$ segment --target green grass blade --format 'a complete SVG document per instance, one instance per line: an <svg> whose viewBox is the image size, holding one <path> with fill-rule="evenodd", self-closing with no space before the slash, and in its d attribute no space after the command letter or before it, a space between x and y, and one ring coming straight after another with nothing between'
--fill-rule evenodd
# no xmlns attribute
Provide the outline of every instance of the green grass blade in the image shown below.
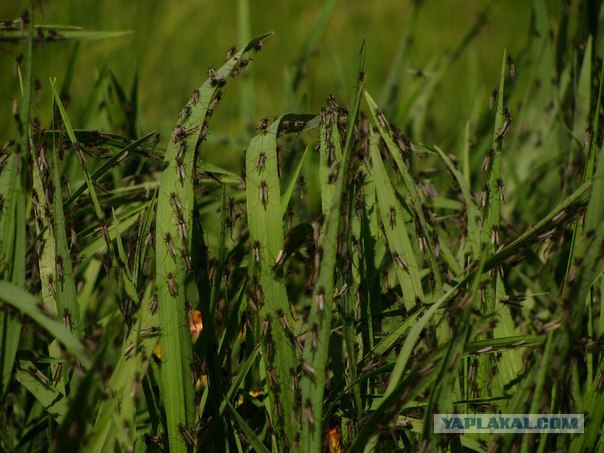
<svg viewBox="0 0 604 453"><path fill-rule="evenodd" d="M49 177L52 188L52 200L46 200L48 204L52 206L53 231L55 247L54 279L56 287L56 300L58 313L65 317L70 319L71 330L80 338L84 335L77 298L73 267L66 235L67 228L63 205L63 191L61 179L62 169L57 146L56 136L48 152L49 170Z"/></svg>
<svg viewBox="0 0 604 453"><path fill-rule="evenodd" d="M301 381L302 400L301 404L303 412L302 424L301 447L303 451L320 451L323 428L323 398L325 387L332 317L334 289L334 272L336 265L336 253L341 217L341 208L351 153L354 125L358 116L360 101L364 87L364 42L360 54L360 75L354 102L348 120L348 126L342 160L337 176L336 186L320 242L323 249L318 278L314 289L310 315L307 324L307 332L317 331L316 345L311 341L305 344L303 356L303 373Z"/></svg>
<svg viewBox="0 0 604 453"><path fill-rule="evenodd" d="M94 41L122 37L131 34L131 31L97 31L91 30L87 31L59 26L56 28L51 28L48 26L35 26L36 32L34 41L38 43L45 42L50 42L54 40L65 41ZM23 36L20 31L6 30L0 30L0 42L17 44L23 42Z"/></svg>
<svg viewBox="0 0 604 453"><path fill-rule="evenodd" d="M291 446L296 432L296 428L291 417L277 414L292 414L294 409L294 394L289 385L291 374L297 365L295 354L294 334L292 328L292 319L285 285L281 275L282 268L274 265L280 255L284 253L284 236L282 219L284 210L281 204L281 196L277 157L277 134L281 121L280 117L258 134L251 142L246 152L246 188L247 208L251 250L249 261L250 272L263 295L259 308L259 317L261 324L268 323L263 340L265 361L269 383L279 385L281 392L269 392L270 414L278 439L284 433ZM274 351L274 358L268 351L271 347Z"/></svg>
<svg viewBox="0 0 604 453"><path fill-rule="evenodd" d="M442 294L442 280L435 256L435 240L429 227L424 212L425 205L423 198L416 185L405 161L405 153L409 153L408 147L413 146L405 144L403 139L398 139L398 135L394 133L390 125L384 115L379 111L376 103L366 91L365 94L365 99L375 122L397 167L403 178L406 190L405 196L405 200L413 209L413 214L419 224L419 234L423 236L426 245L425 250L426 255L431 268L436 288L436 295Z"/></svg>
<svg viewBox="0 0 604 453"><path fill-rule="evenodd" d="M204 85L194 91L191 100L187 103L175 128L164 159L165 167L161 176L156 222L156 272L162 348L165 363L161 369L170 447L172 451L186 451L192 448L180 432L193 428L193 382L189 379L192 351L189 331L187 303L185 291L187 276L190 272L187 262L191 262L192 250L193 215L195 206L194 191L195 166L199 148L207 132L207 123L215 106L222 96L222 86L247 52L251 51L270 35L266 34L253 40L211 75Z"/></svg>
<svg viewBox="0 0 604 453"><path fill-rule="evenodd" d="M408 309L425 300L420 277L420 271L404 220L403 210L397 200L379 153L376 136L372 134L370 146L371 171L375 184L381 223L385 233L401 287L403 298Z"/></svg>
<svg viewBox="0 0 604 453"><path fill-rule="evenodd" d="M464 175L459 172L449 157L437 146L433 147L446 164L449 170L453 175L458 183L462 193L467 211L466 211L468 235L470 245L471 257L477 259L479 255L480 245L480 232L477 225L482 222L482 217L471 195L470 188Z"/></svg>
<svg viewBox="0 0 604 453"><path fill-rule="evenodd" d="M15 374L15 378L23 387L29 391L44 408L47 412L57 423L61 424L68 409L67 400L63 394L38 370L32 362L19 362Z"/></svg>
<svg viewBox="0 0 604 453"><path fill-rule="evenodd" d="M11 283L4 281L0 281L0 299L21 313L31 318L34 322L47 331L51 336L59 341L64 346L66 350L72 354L81 362L84 367L90 367L91 361L84 347L78 338L61 322L54 318L47 315L43 308L40 307L40 300L21 288Z"/></svg>
<svg viewBox="0 0 604 453"><path fill-rule="evenodd" d="M233 405L227 400L225 400L226 406L238 425L240 427L248 441L256 452L265 453L269 453L269 451L260 440L252 430L247 423L239 414Z"/></svg>

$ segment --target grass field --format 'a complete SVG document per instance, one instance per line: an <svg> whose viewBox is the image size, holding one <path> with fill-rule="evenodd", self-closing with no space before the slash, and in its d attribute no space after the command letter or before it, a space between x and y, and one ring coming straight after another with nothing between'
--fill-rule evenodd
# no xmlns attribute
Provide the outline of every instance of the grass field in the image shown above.
<svg viewBox="0 0 604 453"><path fill-rule="evenodd" d="M289 2L280 9L269 2L236 1L220 7L212 2L83 2L75 9L62 2L3 5L0 27L1 110L0 197L0 451L524 451L601 451L604 416L604 161L602 147L602 9L597 1L557 2L393 2ZM432 416L439 414L585 414L584 433L435 434Z"/></svg>

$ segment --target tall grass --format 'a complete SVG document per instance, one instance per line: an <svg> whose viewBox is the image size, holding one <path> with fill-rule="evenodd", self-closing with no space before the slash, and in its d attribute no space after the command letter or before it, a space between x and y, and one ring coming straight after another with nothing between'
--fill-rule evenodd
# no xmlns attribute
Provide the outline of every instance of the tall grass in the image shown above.
<svg viewBox="0 0 604 453"><path fill-rule="evenodd" d="M291 77L284 78L290 112L267 117L257 114L253 78L236 79L256 65L268 65L261 53L272 34L249 39L250 13L247 1L238 2L240 47L229 49L222 65L190 77L205 80L185 102L172 131L163 138L154 131L140 134L137 117L137 76L130 91L106 68L100 72L83 119L69 114L70 82L43 82L53 102L34 108L36 53L43 37L66 42L119 36L42 24L34 11L0 28L0 38L24 49L17 73L22 89L13 114L18 133L0 153L0 379L0 445L3 450L270 451L599 451L604 415L602 336L604 329L604 197L601 108L603 69L597 24L587 15L561 16L554 34L550 36L546 3L535 0L525 50L514 58L501 48L501 71L490 98L476 94L476 111L468 118L459 117L444 144L429 144L438 90L460 54L465 53L491 10L490 2L472 28L411 87L399 85L422 2L417 2L377 104L367 86L365 45L360 48L358 72L350 76L350 103L331 97L305 114L304 84L311 55L326 30L335 2L327 2L307 37ZM438 435L433 432L434 413L585 413L585 433L573 435L465 434ZM236 102L229 87L240 83L239 131L222 146L245 146L240 173L210 163L221 125L210 120L223 103ZM89 130L89 122L108 124L108 131ZM50 124L41 124L40 108L49 110Z"/></svg>

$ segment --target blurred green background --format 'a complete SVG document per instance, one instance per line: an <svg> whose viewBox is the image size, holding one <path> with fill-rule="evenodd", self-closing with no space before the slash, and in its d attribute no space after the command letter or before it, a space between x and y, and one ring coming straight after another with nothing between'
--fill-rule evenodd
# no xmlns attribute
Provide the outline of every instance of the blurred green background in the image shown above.
<svg viewBox="0 0 604 453"><path fill-rule="evenodd" d="M275 116L297 108L305 112L317 112L330 93L345 102L356 82L359 48L366 38L368 89L378 98L407 26L413 2L409 0L337 1L316 50L308 64L307 77L301 85L295 102L288 99L287 80L292 77L303 45L320 13L323 1L295 0L277 2L264 0L194 1L157 1L87 0L83 1L46 1L36 11L36 23L79 25L89 30L131 30L131 35L100 41L84 42L79 47L71 93L69 112L75 127L83 127L77 122L89 99L100 70L106 62L124 87L129 89L137 69L139 80L139 133L157 129L167 136L191 91L206 79L208 66L221 64L228 48L245 40L238 25L243 5L249 4L249 31L252 36L271 30L275 32L250 68L253 74L255 103L248 124L256 124L263 116ZM429 112L431 119L423 137L410 138L440 144L449 129L477 107L467 99L484 101L480 108L486 108L491 90L498 83L501 54L506 47L512 56L521 51L528 35L531 5L523 0L494 1L479 34L455 62L439 85ZM418 77L416 71L425 71L445 53L459 42L489 2L482 0L440 0L425 2L415 24L412 44L402 69L401 90ZM44 92L39 113L43 118L49 114L48 79L56 76L60 85L65 77L73 44L49 44L37 52L35 75L41 82ZM0 137L5 142L12 133L11 105L18 92L18 81L13 75L14 60L20 51L15 45L0 43L1 107L0 119L5 126ZM213 134L225 134L243 130L238 104L240 82L228 85L226 97L213 121ZM241 149L229 148L218 153L210 148L204 159L227 166L238 166ZM29 3L4 0L0 6L0 20L12 19L20 15ZM557 18L557 1L550 13Z"/></svg>

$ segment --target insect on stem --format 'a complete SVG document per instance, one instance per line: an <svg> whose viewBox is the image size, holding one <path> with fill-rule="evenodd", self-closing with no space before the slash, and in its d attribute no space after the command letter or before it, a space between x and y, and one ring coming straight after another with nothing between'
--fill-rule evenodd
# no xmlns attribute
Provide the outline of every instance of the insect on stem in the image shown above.
<svg viewBox="0 0 604 453"><path fill-rule="evenodd" d="M164 236L164 240L169 253L173 260L176 260L176 249L173 243L171 234L167 232Z"/></svg>
<svg viewBox="0 0 604 453"><path fill-rule="evenodd" d="M265 208L267 207L268 203L268 187L267 183L264 179L260 184L259 197L260 201L264 207Z"/></svg>
<svg viewBox="0 0 604 453"><path fill-rule="evenodd" d="M253 248L253 254L254 260L257 266L259 266L260 262L260 242L256 240L254 243Z"/></svg>
<svg viewBox="0 0 604 453"><path fill-rule="evenodd" d="M169 291L172 296L177 296L178 294L178 289L176 281L173 274L171 272L167 274L167 279L168 287Z"/></svg>

